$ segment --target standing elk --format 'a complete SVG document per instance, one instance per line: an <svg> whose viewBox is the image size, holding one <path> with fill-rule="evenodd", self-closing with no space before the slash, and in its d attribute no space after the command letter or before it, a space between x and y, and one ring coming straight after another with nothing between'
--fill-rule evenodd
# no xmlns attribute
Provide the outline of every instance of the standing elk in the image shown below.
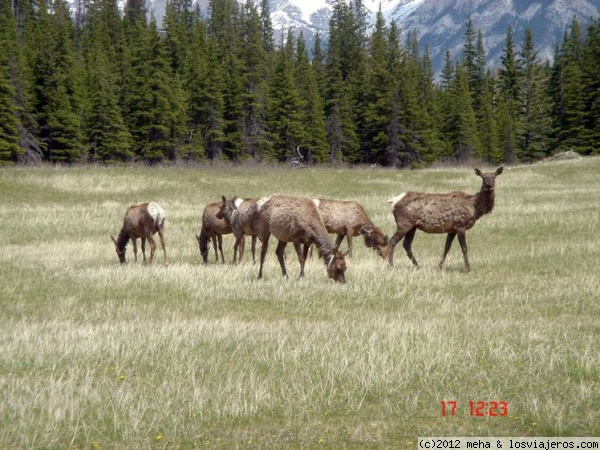
<svg viewBox="0 0 600 450"><path fill-rule="evenodd" d="M244 235L248 235L252 237L251 248L253 263L255 262L255 252L257 235L254 228L257 218L258 212L256 199L240 199L234 196L233 200L226 200L225 196L222 196L222 201L219 205L219 210L216 215L217 218L223 220L230 226L235 237L234 250L234 264L236 264L238 247L241 243L240 256L240 262L243 255L244 241Z"/></svg>
<svg viewBox="0 0 600 450"><path fill-rule="evenodd" d="M325 226L328 232L337 235L335 244L338 248L345 237L348 243L348 255L352 257L352 237L362 234L364 238L365 245L369 248L373 248L383 259L387 258L390 251L389 239L371 221L360 203L353 201L347 201L323 199L315 199L313 200L318 208Z"/></svg>
<svg viewBox="0 0 600 450"><path fill-rule="evenodd" d="M223 235L231 234L233 231L229 223L223 218L218 216L221 206L221 202L207 204L204 209L202 216L202 224L200 234L195 235L199 245L199 250L204 263L208 263L209 245L211 240L215 251L215 260L219 264L219 251L221 258L221 262L226 263L223 252L222 239ZM243 256L244 250L244 242L242 238L240 253L240 260Z"/></svg>
<svg viewBox="0 0 600 450"><path fill-rule="evenodd" d="M264 261L268 248L268 242L271 234L279 241L276 252L283 276L288 277L284 259L284 254L287 243L292 242L298 256L300 264L300 277L304 277L304 268L308 249L312 243L319 248L319 256L324 258L327 269L328 276L337 282L345 283L346 266L344 255L333 244L322 221L319 211L313 201L309 199L281 196L273 196L257 200L257 209L258 213L254 228L262 242L260 258L260 265L258 279L262 278ZM305 245L302 251L301 245Z"/></svg>
<svg viewBox="0 0 600 450"><path fill-rule="evenodd" d="M414 265L419 266L412 252L411 246L416 230L421 230L427 233L447 234L445 246L442 258L438 268L443 269L445 259L456 236L458 236L464 258L465 272L471 272L467 254L466 231L472 228L480 217L492 211L495 199L495 178L503 172L503 166L492 173L482 173L479 169L475 169L475 174L482 178L482 185L478 194L470 195L460 192L438 194L407 192L387 201L392 204L392 210L397 226L397 230L390 240L389 266L393 266L393 250L397 243L404 237L403 247Z"/></svg>
<svg viewBox="0 0 600 450"><path fill-rule="evenodd" d="M130 239L132 240L135 260L137 263L137 239L141 238L141 245L144 263L146 263L145 246L146 239L149 241L151 249L149 263L152 264L156 247L153 237L154 234L158 233L163 251L165 264L167 263L167 259L164 236L164 226L165 214L163 209L157 204L153 202L130 206L127 210L124 217L124 222L117 239L111 236L111 238L115 245L117 254L122 265L126 260L126 247Z"/></svg>

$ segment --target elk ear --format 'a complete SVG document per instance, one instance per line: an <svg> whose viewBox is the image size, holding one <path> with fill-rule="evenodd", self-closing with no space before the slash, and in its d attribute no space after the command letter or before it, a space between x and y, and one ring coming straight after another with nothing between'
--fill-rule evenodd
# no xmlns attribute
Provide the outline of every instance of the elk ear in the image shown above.
<svg viewBox="0 0 600 450"><path fill-rule="evenodd" d="M474 170L475 174L481 177L483 175L480 169L476 168Z"/></svg>
<svg viewBox="0 0 600 450"><path fill-rule="evenodd" d="M223 194L222 196L222 201L225 202L226 202L226 198Z"/></svg>
<svg viewBox="0 0 600 450"><path fill-rule="evenodd" d="M495 175L496 176L497 176L503 173L503 167L500 167L496 170Z"/></svg>

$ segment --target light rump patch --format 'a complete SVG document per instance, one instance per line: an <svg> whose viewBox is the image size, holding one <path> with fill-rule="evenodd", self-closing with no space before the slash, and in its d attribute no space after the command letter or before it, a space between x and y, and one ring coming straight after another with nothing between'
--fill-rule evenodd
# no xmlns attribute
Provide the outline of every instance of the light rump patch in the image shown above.
<svg viewBox="0 0 600 450"><path fill-rule="evenodd" d="M262 211L261 210L265 203L266 203L273 197L271 196L267 197L264 197L260 199L257 201L257 205L258 211Z"/></svg>
<svg viewBox="0 0 600 450"><path fill-rule="evenodd" d="M390 198L387 203L391 203L392 210L394 208L395 204L399 202L406 194L406 192L404 192L395 197Z"/></svg>
<svg viewBox="0 0 600 450"><path fill-rule="evenodd" d="M165 215L164 210L157 204L151 201L148 205L147 210L149 215L154 219L155 223L160 223L164 221Z"/></svg>

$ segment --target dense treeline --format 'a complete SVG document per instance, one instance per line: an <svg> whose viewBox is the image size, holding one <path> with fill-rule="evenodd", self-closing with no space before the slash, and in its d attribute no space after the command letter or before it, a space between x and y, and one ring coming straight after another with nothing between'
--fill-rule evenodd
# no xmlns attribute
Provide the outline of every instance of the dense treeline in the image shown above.
<svg viewBox="0 0 600 450"><path fill-rule="evenodd" d="M556 48L554 64L539 61L531 29L520 43L513 42L512 30L508 28L500 69L488 71L481 32L467 19L462 57L453 62L448 51L439 81L435 80L427 48L420 50L416 34L403 35L397 25L378 14L374 25L369 25L361 0L335 0L328 36L317 36L312 47L290 30L282 43L275 42L268 1L212 0L205 16L188 0L169 0L161 30L149 16L144 0L128 0L123 12L114 0L79 0L74 15L64 0L0 0L0 163L49 161L62 163L140 161L152 163L209 159L287 161L299 145L314 163L341 161L403 167L423 166L438 160L464 161L473 158L492 163L536 160L556 151L572 149L584 154L600 154L600 23L594 18L584 31L575 19Z"/></svg>

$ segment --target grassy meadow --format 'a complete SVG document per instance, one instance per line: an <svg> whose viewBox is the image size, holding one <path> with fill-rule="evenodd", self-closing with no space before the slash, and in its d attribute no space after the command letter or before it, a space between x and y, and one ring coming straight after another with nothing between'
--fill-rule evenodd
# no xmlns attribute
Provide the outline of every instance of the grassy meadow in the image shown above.
<svg viewBox="0 0 600 450"><path fill-rule="evenodd" d="M507 168L497 180L495 211L481 219L467 235L472 273L464 274L460 246L455 242L442 273L436 270L446 237L417 232L412 248L422 267L415 270L400 244L396 249L395 266L391 269L356 237L344 286L328 280L323 260L310 259L303 280L292 245L287 248L289 279L281 277L272 237L263 281L256 280L259 265L252 265L248 242L241 265L216 265L211 247L210 264L202 265L194 233L198 233L203 205L225 196L257 197L279 193L307 197L355 199L362 203L375 224L390 236L395 227L387 199L406 190L477 192L481 181L470 168L441 168L403 172L378 168L328 168L293 170L263 166L203 166L195 168L97 167L8 168L0 170L0 449L276 448L416 448L417 436L599 436L600 428L600 157ZM154 266L133 263L132 246L128 246L128 264L120 266L110 236L118 234L127 205L154 200L166 210L167 267L158 248ZM470 415L469 401L504 401L509 405L506 416L478 417ZM457 401L455 414L442 415L442 401ZM231 262L233 237L224 236L225 256Z"/></svg>

